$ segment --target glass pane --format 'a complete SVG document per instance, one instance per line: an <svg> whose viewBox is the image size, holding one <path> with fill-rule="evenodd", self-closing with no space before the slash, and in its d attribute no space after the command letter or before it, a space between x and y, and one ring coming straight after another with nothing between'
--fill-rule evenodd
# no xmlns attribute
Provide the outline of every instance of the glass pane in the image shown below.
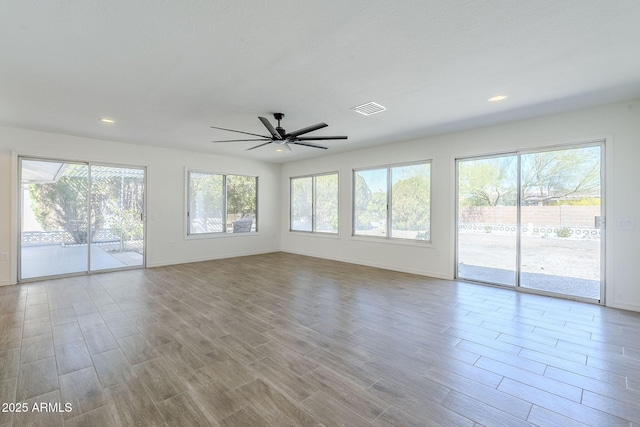
<svg viewBox="0 0 640 427"><path fill-rule="evenodd" d="M304 178L297 178L291 179L291 230L298 231L312 231L312 177L306 177Z"/></svg>
<svg viewBox="0 0 640 427"><path fill-rule="evenodd" d="M330 175L324 175L315 177L315 232L338 233L338 174L332 174Z"/></svg>
<svg viewBox="0 0 640 427"><path fill-rule="evenodd" d="M139 169L91 165L91 246L90 269L94 271L143 265L144 237L144 169Z"/></svg>
<svg viewBox="0 0 640 427"><path fill-rule="evenodd" d="M249 176L227 175L227 232L231 232L235 233L256 231L257 186L257 178Z"/></svg>
<svg viewBox="0 0 640 427"><path fill-rule="evenodd" d="M47 276L84 272L88 270L88 250L87 243L88 217L87 213L88 175L88 166L84 164L46 161L25 160L21 161L21 196L22 200L20 256L21 264L20 278L24 279Z"/></svg>
<svg viewBox="0 0 640 427"><path fill-rule="evenodd" d="M380 236L387 237L387 168L382 169L378 169L358 171L354 171L354 234L359 235Z"/></svg>
<svg viewBox="0 0 640 427"><path fill-rule="evenodd" d="M457 276L461 278L514 286L516 282L516 268L517 184L517 156L511 156L458 161L458 253Z"/></svg>
<svg viewBox="0 0 640 427"><path fill-rule="evenodd" d="M601 161L600 146L525 154L521 156L522 180L521 210L522 235L521 240L521 286L551 292L600 300L600 273Z"/></svg>
<svg viewBox="0 0 640 427"><path fill-rule="evenodd" d="M224 203L224 179L223 175L195 172L189 172L188 178L189 192L189 234L211 233L224 231L223 217L225 208Z"/></svg>
<svg viewBox="0 0 640 427"><path fill-rule="evenodd" d="M421 164L391 167L391 174L392 182L391 199L391 237L422 240L430 240L430 164Z"/></svg>

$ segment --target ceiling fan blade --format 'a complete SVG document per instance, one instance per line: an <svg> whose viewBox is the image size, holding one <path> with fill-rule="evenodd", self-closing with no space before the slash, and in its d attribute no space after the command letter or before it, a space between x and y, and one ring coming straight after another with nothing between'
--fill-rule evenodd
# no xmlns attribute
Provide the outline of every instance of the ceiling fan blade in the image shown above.
<svg viewBox="0 0 640 427"><path fill-rule="evenodd" d="M324 149L328 149L328 147L315 144L297 141L293 141L292 144L301 145L315 148Z"/></svg>
<svg viewBox="0 0 640 427"><path fill-rule="evenodd" d="M282 139L281 135L280 135L266 118L262 117L258 117L259 119L267 129L270 133L272 135L273 139L277 139L281 140Z"/></svg>
<svg viewBox="0 0 640 427"><path fill-rule="evenodd" d="M322 140L343 140L349 138L346 136L320 136L316 137L302 137L296 138L301 141Z"/></svg>
<svg viewBox="0 0 640 427"><path fill-rule="evenodd" d="M270 139L270 137L268 136L251 133L235 130L218 127L213 126L209 126L212 128L221 130L228 131L245 134L249 135L256 136L263 138Z"/></svg>
<svg viewBox="0 0 640 427"><path fill-rule="evenodd" d="M329 126L325 123L320 123L315 125L309 126L287 134L287 137L295 137L323 128Z"/></svg>
<svg viewBox="0 0 640 427"><path fill-rule="evenodd" d="M221 140L211 141L215 143L232 142L236 142L255 141L270 141L269 137L264 139L247 139L229 140Z"/></svg>
<svg viewBox="0 0 640 427"><path fill-rule="evenodd" d="M271 143L273 142L270 139L269 141L247 149L244 151L247 151L255 149Z"/></svg>

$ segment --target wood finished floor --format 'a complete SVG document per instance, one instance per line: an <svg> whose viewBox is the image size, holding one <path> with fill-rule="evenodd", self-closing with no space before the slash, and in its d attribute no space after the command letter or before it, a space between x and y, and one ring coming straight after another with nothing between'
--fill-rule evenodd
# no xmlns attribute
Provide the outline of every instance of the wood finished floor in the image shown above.
<svg viewBox="0 0 640 427"><path fill-rule="evenodd" d="M640 426L640 314L467 283L458 283L282 253L54 280L0 288L0 402L27 402L30 413L0 413L0 426L126 426L132 425L191 426L514 426L527 425L550 426ZM33 403L72 403L70 413L32 413Z"/></svg>

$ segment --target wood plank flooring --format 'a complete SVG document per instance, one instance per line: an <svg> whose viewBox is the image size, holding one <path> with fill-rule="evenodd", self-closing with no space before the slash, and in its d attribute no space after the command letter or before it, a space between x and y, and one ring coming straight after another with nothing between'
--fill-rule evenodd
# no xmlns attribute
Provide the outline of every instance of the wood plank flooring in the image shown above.
<svg viewBox="0 0 640 427"><path fill-rule="evenodd" d="M0 426L42 425L47 426L431 426L640 426L640 314L485 286L429 278L284 253L271 254L54 280L0 288L0 403L27 403L27 413L0 412ZM61 404L36 413L32 405ZM67 402L73 409L69 412L60 411Z"/></svg>

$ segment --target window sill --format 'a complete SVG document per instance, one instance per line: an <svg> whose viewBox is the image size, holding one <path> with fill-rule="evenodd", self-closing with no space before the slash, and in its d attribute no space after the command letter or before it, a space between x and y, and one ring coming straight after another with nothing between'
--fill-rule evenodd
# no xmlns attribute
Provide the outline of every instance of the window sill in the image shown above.
<svg viewBox="0 0 640 427"><path fill-rule="evenodd" d="M293 230L288 230L289 234L294 235L302 236L317 237L335 239L339 239L340 237L339 233L331 233L313 232L309 231Z"/></svg>
<svg viewBox="0 0 640 427"><path fill-rule="evenodd" d="M221 233L207 233L186 235L184 240L192 240L209 239L228 238L256 236L260 236L259 232L230 233L219 232Z"/></svg>
<svg viewBox="0 0 640 427"><path fill-rule="evenodd" d="M429 248L433 248L434 246L431 240L415 240L409 239L393 238L374 236L370 236L352 235L349 239L353 241L358 241L374 243L385 244L408 246L422 247Z"/></svg>

